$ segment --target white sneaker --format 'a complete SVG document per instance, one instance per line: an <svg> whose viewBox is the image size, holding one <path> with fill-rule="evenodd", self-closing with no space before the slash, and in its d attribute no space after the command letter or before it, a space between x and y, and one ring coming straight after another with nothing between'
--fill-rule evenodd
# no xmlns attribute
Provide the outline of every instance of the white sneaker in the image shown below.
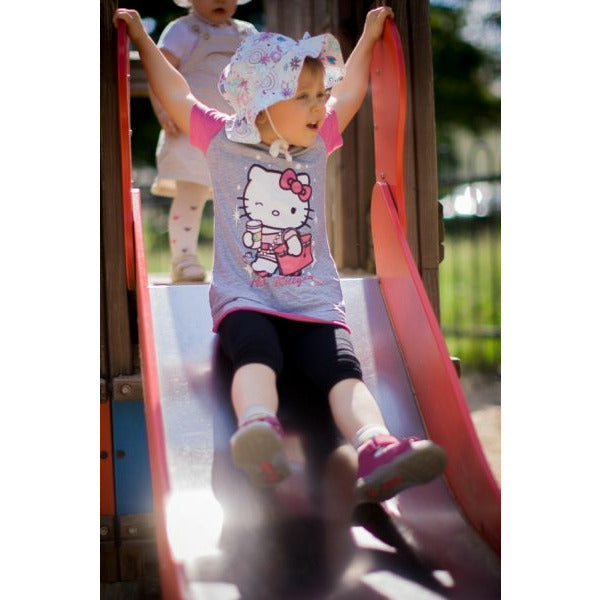
<svg viewBox="0 0 600 600"><path fill-rule="evenodd" d="M230 445L233 461L236 466L245 471L247 475L254 484L260 487L273 487L290 475L290 468L284 452L281 426L277 418L268 416L253 419L241 425L231 438Z"/></svg>

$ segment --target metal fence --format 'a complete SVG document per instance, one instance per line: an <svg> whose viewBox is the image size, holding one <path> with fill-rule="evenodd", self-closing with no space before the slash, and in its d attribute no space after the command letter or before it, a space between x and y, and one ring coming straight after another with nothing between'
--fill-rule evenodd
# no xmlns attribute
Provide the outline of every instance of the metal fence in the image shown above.
<svg viewBox="0 0 600 600"><path fill-rule="evenodd" d="M501 236L500 176L494 175L475 179L447 180L441 184L451 191L441 199L444 212L444 259L440 266L440 302L442 327L451 354L460 358L464 368L500 372L501 322L501 260L500 256Z"/></svg>

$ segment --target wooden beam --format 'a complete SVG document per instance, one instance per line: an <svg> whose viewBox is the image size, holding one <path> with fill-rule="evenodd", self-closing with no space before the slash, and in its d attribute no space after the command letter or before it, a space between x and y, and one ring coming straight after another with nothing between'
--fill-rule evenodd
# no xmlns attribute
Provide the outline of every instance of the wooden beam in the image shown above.
<svg viewBox="0 0 600 600"><path fill-rule="evenodd" d="M371 95L369 90L361 108L356 116L359 145L357 152L358 167L357 172L356 202L357 206L356 268L365 269L371 268L374 272L374 257L371 233L370 212L371 195L375 180L374 141Z"/></svg>
<svg viewBox="0 0 600 600"><path fill-rule="evenodd" d="M406 2L395 1L388 4L393 8L402 43L404 55L407 81L407 111L405 129L404 171L405 175L404 187L405 193L405 205L407 224L407 239L415 262L420 271L421 268L418 219L419 217L415 159L415 129L414 125L415 113L413 106L412 84L412 71L411 67L412 61L410 40L411 28Z"/></svg>
<svg viewBox="0 0 600 600"><path fill-rule="evenodd" d="M417 187L419 195L419 216L421 260L423 268L437 268L439 264L438 247L438 197L437 174L435 116L431 36L428 4L420 1L410 0L408 4L411 12L411 34L410 38L412 62L412 90L414 105L419 107L419 118L414 120Z"/></svg>
<svg viewBox="0 0 600 600"><path fill-rule="evenodd" d="M106 295L105 286L104 263L101 246L100 273L100 376L103 381L109 376L108 353L107 327L106 304L105 299Z"/></svg>
<svg viewBox="0 0 600 600"><path fill-rule="evenodd" d="M105 516L101 515L100 520L100 582L112 583L119 580L119 564L118 554L116 546L115 525L115 516Z"/></svg>
<svg viewBox="0 0 600 600"><path fill-rule="evenodd" d="M137 513L133 514L121 515L118 519L118 536L120 540L143 539L155 540L155 530L154 515L151 513Z"/></svg>
<svg viewBox="0 0 600 600"><path fill-rule="evenodd" d="M105 327L106 365L107 376L132 373L132 344L130 334L130 321L126 282L124 251L121 187L121 177L116 62L116 30L112 23L112 16L117 7L117 0L101 0L101 36L100 40L101 78L100 92L101 120L100 159L101 177L100 181L101 199L101 238L103 267L101 271L102 280L101 287L103 296L101 300L104 304Z"/></svg>
<svg viewBox="0 0 600 600"><path fill-rule="evenodd" d="M141 374L138 373L133 375L115 377L113 380L113 401L138 401L143 399L143 390Z"/></svg>
<svg viewBox="0 0 600 600"><path fill-rule="evenodd" d="M343 134L344 143L340 151L339 185L340 189L340 204L335 211L335 257L338 268L355 269L364 266L360 260L360 240L366 237L359 232L367 227L364 218L361 223L361 204L369 203L371 191L369 188L366 199L361 202L360 194L365 192L361 190L360 181L366 179L358 173L363 169L361 160L364 155L362 150L363 142L361 135L364 131L364 120L371 117L364 112L364 107L358 112L363 114L362 121L357 117L350 122ZM363 1L353 3L334 1L332 5L332 25L331 32L338 39L344 59L347 60L355 46L362 28L363 15L366 11Z"/></svg>
<svg viewBox="0 0 600 600"><path fill-rule="evenodd" d="M432 52L429 13L429 4L420 0L408 0L407 4L409 13L410 31L409 39L411 60L411 93L413 106L418 107L418 114L413 118L415 169L418 209L419 266L431 304L438 320L440 319L439 286L438 272L440 259L440 253L436 142Z"/></svg>

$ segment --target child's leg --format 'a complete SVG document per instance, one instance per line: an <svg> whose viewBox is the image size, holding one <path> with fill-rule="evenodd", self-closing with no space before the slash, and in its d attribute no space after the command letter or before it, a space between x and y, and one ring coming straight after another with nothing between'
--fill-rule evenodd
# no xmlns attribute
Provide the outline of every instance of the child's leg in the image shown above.
<svg viewBox="0 0 600 600"><path fill-rule="evenodd" d="M238 429L231 439L230 443L233 461L240 468L245 471L254 484L265 487L275 485L287 477L290 471L283 449L283 431L276 416L278 401L275 383L277 374L269 367L259 363L252 363L243 366L235 372L232 388L232 400L238 423Z"/></svg>
<svg viewBox="0 0 600 600"><path fill-rule="evenodd" d="M238 421L238 428L230 442L233 460L238 467L244 470L254 483L261 486L272 486L289 475L289 469L283 449L283 431L277 418L278 398L276 386L277 375L281 369L283 360L277 331L270 318L254 311L238 311L227 316L219 327L221 346L233 363L234 373L231 390L233 407Z"/></svg>
<svg viewBox="0 0 600 600"><path fill-rule="evenodd" d="M276 373L271 367L260 363L250 363L242 366L234 374L231 391L233 406L239 425L257 416L268 415L276 416L278 405L278 397L276 387Z"/></svg>
<svg viewBox="0 0 600 600"><path fill-rule="evenodd" d="M350 335L345 329L326 325L305 325L295 344L297 361L309 377L327 394L335 423L348 441L352 443L358 452L358 471L357 496L359 501L379 502L393 496L400 491L410 486L428 482L442 473L445 465L445 452L431 441L414 438L399 439L390 435L376 400L362 380L361 367L354 351Z"/></svg>
<svg viewBox="0 0 600 600"><path fill-rule="evenodd" d="M382 414L376 401L362 380L362 370L354 349L350 333L344 328L326 324L312 324L302 323L297 326L297 334L291 347L294 353L294 358L299 367L328 397L334 421L346 439L355 445L357 433L366 427L372 428L371 436L388 433Z"/></svg>
<svg viewBox="0 0 600 600"><path fill-rule="evenodd" d="M209 186L183 181L176 181L177 190L170 209L168 226L172 260L171 278L173 282L186 281L204 281L206 274L205 269L199 265L197 257L197 246L201 219L206 202L210 198L211 190Z"/></svg>
<svg viewBox="0 0 600 600"><path fill-rule="evenodd" d="M348 378L340 381L333 386L329 393L329 401L334 421L346 439L357 447L375 435L385 435L389 434L377 402L362 380L354 378ZM372 433L367 429L373 429Z"/></svg>
<svg viewBox="0 0 600 600"><path fill-rule="evenodd" d="M443 473L446 462L446 455L444 450L429 440L421 440L416 437L399 439L389 434L375 399L362 381L354 379L345 379L333 386L329 394L330 405L335 422L347 439L353 443L358 453L359 464L358 469L357 497L360 502L380 502L394 496L399 492L411 486L427 483Z"/></svg>

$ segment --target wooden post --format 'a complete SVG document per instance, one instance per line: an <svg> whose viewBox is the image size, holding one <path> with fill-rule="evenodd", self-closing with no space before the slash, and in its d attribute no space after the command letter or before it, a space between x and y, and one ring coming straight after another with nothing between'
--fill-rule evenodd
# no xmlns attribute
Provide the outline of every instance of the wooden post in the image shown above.
<svg viewBox="0 0 600 600"><path fill-rule="evenodd" d="M122 206L116 55L116 30L112 23L112 17L117 7L117 0L100 0L100 49L101 67L100 98L101 116L100 159L101 277L100 352L101 454L100 458L101 488L101 582L112 582L120 580L118 549L118 540L114 531L115 515L115 497L112 455L111 405L113 398L113 379L120 375L130 375L134 367L131 322L135 323L134 303L130 307L126 283Z"/></svg>
<svg viewBox="0 0 600 600"><path fill-rule="evenodd" d="M440 215L438 199L436 142L431 33L429 17L429 4L420 0L409 0L405 3L408 8L411 67L409 76L412 107L418 107L418 113L414 110L409 117L412 123L415 164L414 172L418 211L417 226L417 235L419 242L419 269L435 313L439 322L440 316L439 287L440 237Z"/></svg>
<svg viewBox="0 0 600 600"><path fill-rule="evenodd" d="M420 257L418 220L419 216L416 175L416 162L414 142L414 117L412 87L412 57L409 39L411 34L407 2L390 2L389 4L394 11L396 23L400 33L404 53L407 83L407 110L405 130L404 170L405 178L404 182L405 188L405 206L407 222L407 239L416 264L420 271Z"/></svg>
<svg viewBox="0 0 600 600"><path fill-rule="evenodd" d="M101 272L101 303L103 303L103 325L105 329L101 338L104 342L105 359L103 364L106 371L103 375L109 381L114 376L132 373L132 342L130 328L130 319L125 269L121 188L121 178L116 64L116 30L112 23L112 16L117 7L117 0L101 0L101 36L100 40L101 74L100 96L101 116L100 162L101 174L100 188L101 194L101 258L103 262Z"/></svg>

